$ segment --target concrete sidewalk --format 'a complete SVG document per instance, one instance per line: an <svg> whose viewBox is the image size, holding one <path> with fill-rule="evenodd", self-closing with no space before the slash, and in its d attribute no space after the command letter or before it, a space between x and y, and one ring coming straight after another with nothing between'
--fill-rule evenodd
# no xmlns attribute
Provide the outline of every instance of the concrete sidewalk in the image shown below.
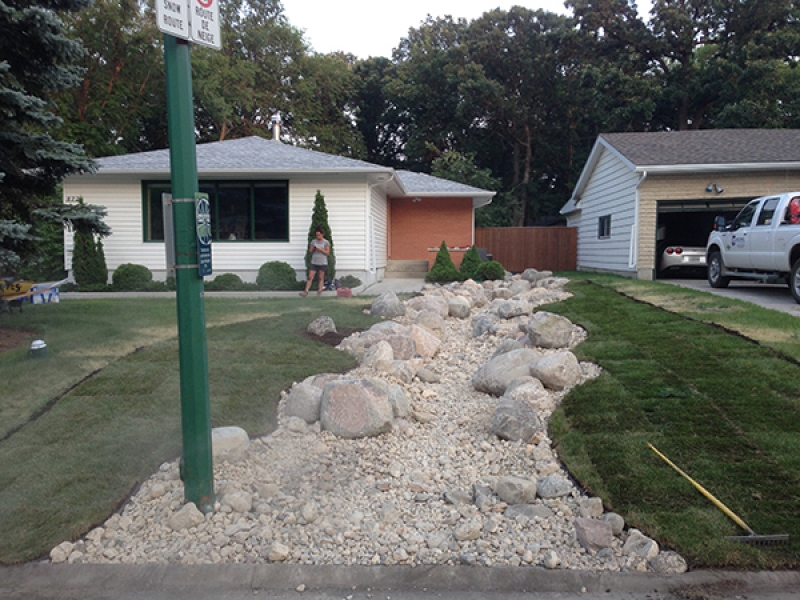
<svg viewBox="0 0 800 600"><path fill-rule="evenodd" d="M58 565L34 563L12 567L0 567L0 598L7 600L88 600L96 599L137 600L241 600L257 597L284 600L306 598L320 599L461 600L524 600L602 598L608 600L674 600L692 598L712 600L732 599L773 600L800 599L800 572L746 572L696 571L679 575L661 576L650 573L601 573L528 567L410 566L309 566L272 564L250 565Z"/></svg>
<svg viewBox="0 0 800 600"><path fill-rule="evenodd" d="M387 291L392 291L398 294L419 292L425 283L423 279L385 279L369 286L356 288L352 291L354 296L378 296ZM175 297L175 292L65 292L60 294L60 300L85 299L134 298L144 298L159 297L168 298ZM208 291L203 294L205 298L237 298L246 299L269 298L299 298L299 291ZM336 291L323 291L322 298L337 297ZM306 298L313 299L317 296L313 290Z"/></svg>

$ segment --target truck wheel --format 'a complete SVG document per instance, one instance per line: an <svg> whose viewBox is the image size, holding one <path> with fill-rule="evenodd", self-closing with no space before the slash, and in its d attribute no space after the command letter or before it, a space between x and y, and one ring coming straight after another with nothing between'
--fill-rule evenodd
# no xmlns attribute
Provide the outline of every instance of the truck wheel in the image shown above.
<svg viewBox="0 0 800 600"><path fill-rule="evenodd" d="M716 251L710 254L707 269L707 277L709 284L712 288L727 288L730 282L730 277L721 276L724 266L720 252Z"/></svg>
<svg viewBox="0 0 800 600"><path fill-rule="evenodd" d="M792 295L796 302L800 304L800 260L797 260L792 267L790 276L789 281L789 287Z"/></svg>

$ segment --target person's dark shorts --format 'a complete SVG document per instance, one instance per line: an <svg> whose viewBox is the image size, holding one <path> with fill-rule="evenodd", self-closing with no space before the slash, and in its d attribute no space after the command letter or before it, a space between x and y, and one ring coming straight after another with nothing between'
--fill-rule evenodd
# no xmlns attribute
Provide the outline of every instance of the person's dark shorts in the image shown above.
<svg viewBox="0 0 800 600"><path fill-rule="evenodd" d="M324 272L327 270L327 265L319 265L311 264L310 267L310 271L313 273L317 273L321 271Z"/></svg>

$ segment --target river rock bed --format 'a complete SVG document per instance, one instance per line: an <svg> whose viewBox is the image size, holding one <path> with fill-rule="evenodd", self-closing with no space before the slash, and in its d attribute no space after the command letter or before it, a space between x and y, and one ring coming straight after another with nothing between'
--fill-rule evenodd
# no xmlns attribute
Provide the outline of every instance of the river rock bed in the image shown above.
<svg viewBox="0 0 800 600"><path fill-rule="evenodd" d="M471 377L515 331L521 316L504 319L494 331L474 336L473 320L490 309L492 304L476 302L468 318L446 318L437 334L442 343L438 353L424 361L427 382L415 376L409 383L383 375L406 390L411 410L408 417L395 419L390 433L358 439L342 439L299 418L284 416L285 393L279 408L279 429L267 436L252 440L242 461L214 461L216 511L204 515L185 502L177 461L163 464L138 490L117 514L76 542L63 542L50 553L51 562L88 563L176 563L180 564L281 562L314 565L421 565L456 564L534 566L602 571L647 570L654 557L625 547L629 536L616 514L615 535L606 548L589 550L576 533L576 521L602 517L602 502L587 496L569 479L544 429L528 441L503 441L490 431L497 398L474 389ZM528 504L511 507L495 493L499 480L510 477L532 480L546 478L567 486L554 497L537 497ZM553 392L538 416L546 423L553 409L568 390ZM350 377L377 377L375 370L363 365L346 374ZM600 368L590 363L580 363L583 380L597 375ZM559 289L541 296L543 302L557 301L569 295ZM585 339L585 332L576 326L569 347ZM413 323L414 313L393 318L399 323Z"/></svg>

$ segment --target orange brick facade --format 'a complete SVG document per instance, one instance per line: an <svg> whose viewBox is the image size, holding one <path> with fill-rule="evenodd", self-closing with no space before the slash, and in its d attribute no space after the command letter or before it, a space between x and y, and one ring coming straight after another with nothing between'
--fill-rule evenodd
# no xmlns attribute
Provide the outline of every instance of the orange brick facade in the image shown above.
<svg viewBox="0 0 800 600"><path fill-rule="evenodd" d="M448 247L467 247L473 244L473 211L471 198L430 198L422 197L416 202L410 198L390 198L389 217L389 260L430 260L428 248L439 248L443 240ZM452 257L456 263L456 253L451 253Z"/></svg>

